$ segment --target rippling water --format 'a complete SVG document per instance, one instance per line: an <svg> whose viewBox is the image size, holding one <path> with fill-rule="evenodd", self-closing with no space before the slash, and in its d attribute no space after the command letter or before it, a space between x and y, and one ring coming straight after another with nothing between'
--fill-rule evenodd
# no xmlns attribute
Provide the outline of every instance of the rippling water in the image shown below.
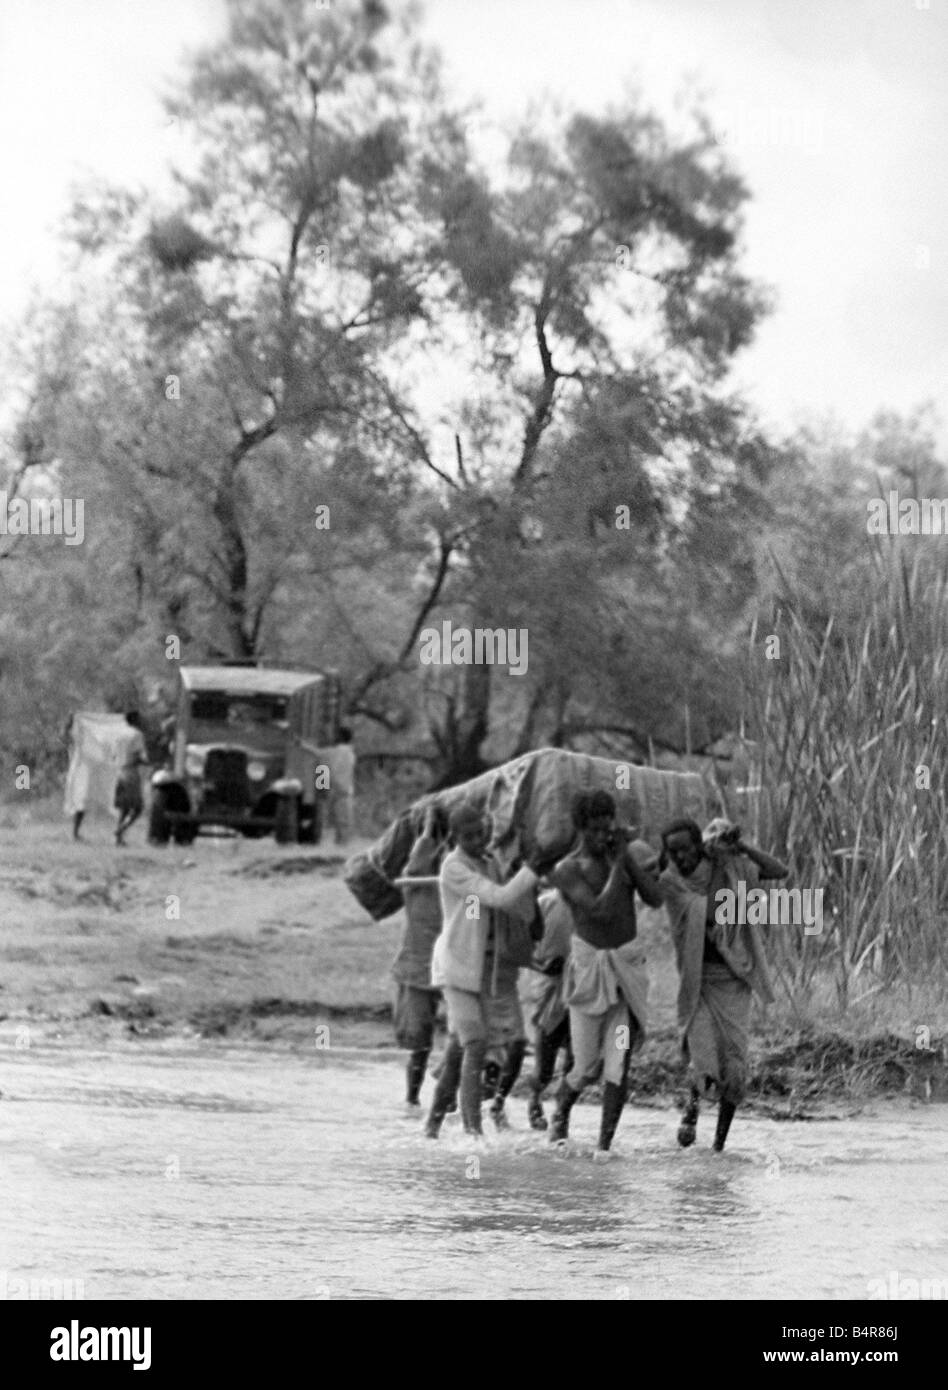
<svg viewBox="0 0 948 1390"><path fill-rule="evenodd" d="M948 1280L948 1185L944 1181L945 1111L940 1106L881 1105L854 1119L786 1124L739 1114L725 1155L711 1154L712 1113L703 1116L696 1148L675 1148L676 1112L630 1107L623 1114L612 1164L592 1163L598 1108L577 1106L570 1151L562 1156L527 1128L523 1100L507 1102L514 1129L474 1151L450 1118L438 1144L423 1139L418 1121L401 1114L402 1068L397 1058L315 1051L311 1057L177 1044L105 1051L46 1047L7 1053L0 1077L0 1270L13 1297L20 1281L81 1282L85 1298L539 1297L544 1298L867 1298L875 1280Z"/></svg>

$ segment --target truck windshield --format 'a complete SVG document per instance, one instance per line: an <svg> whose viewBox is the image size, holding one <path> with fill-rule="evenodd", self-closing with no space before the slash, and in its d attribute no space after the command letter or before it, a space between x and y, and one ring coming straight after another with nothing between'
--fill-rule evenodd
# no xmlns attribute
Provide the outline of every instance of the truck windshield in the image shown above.
<svg viewBox="0 0 948 1390"><path fill-rule="evenodd" d="M288 726L288 697L272 695L234 696L221 692L200 692L192 695L191 704L192 725L211 728L217 733L224 729L260 732L268 731L274 733L285 731ZM199 731L195 728L191 738Z"/></svg>

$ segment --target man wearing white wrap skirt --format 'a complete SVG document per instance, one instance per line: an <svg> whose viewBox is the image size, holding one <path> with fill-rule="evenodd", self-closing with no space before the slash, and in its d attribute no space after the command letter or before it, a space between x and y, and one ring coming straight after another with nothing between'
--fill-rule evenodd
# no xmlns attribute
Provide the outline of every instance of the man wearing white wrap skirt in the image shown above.
<svg viewBox="0 0 948 1390"><path fill-rule="evenodd" d="M630 1054L643 1044L646 1022L647 979L644 954L636 938L635 893L652 907L662 903L658 885L650 869L658 856L641 840L629 845L626 834L615 826L615 800L607 792L580 793L573 805L573 820L581 839L577 848L559 862L550 878L572 910L574 925L565 996L569 1011L574 1065L561 1084L550 1132L551 1142L567 1139L570 1112L582 1089L602 1074L604 1083L598 1157L608 1154L625 1100Z"/></svg>

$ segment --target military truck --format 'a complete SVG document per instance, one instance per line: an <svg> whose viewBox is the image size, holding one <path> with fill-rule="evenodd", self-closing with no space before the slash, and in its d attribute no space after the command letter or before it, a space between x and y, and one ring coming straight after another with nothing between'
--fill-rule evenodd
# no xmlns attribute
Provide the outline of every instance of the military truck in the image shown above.
<svg viewBox="0 0 948 1390"><path fill-rule="evenodd" d="M155 843L190 843L203 827L228 827L252 838L274 833L279 841L319 840L321 826L314 782L321 751L337 741L341 701L338 674L332 671L303 671L253 666L180 666L180 690L168 765L153 775L148 839Z"/></svg>

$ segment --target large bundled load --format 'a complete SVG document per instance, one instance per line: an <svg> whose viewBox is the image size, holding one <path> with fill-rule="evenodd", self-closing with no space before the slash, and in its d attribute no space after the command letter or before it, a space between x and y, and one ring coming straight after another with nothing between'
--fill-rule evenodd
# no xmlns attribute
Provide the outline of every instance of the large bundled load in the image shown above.
<svg viewBox="0 0 948 1390"><path fill-rule="evenodd" d="M615 798L619 820L657 847L661 827L672 818L690 816L702 824L707 816L707 788L699 774L669 772L556 749L541 749L494 768L475 779L422 798L401 814L367 852L355 855L345 865L344 878L351 892L377 921L401 909L403 895L394 882L401 873L430 806L435 805L445 818L461 801L470 801L492 818L495 843L502 846L518 838L522 854L553 860L568 852L575 838L570 808L577 793L605 790Z"/></svg>

